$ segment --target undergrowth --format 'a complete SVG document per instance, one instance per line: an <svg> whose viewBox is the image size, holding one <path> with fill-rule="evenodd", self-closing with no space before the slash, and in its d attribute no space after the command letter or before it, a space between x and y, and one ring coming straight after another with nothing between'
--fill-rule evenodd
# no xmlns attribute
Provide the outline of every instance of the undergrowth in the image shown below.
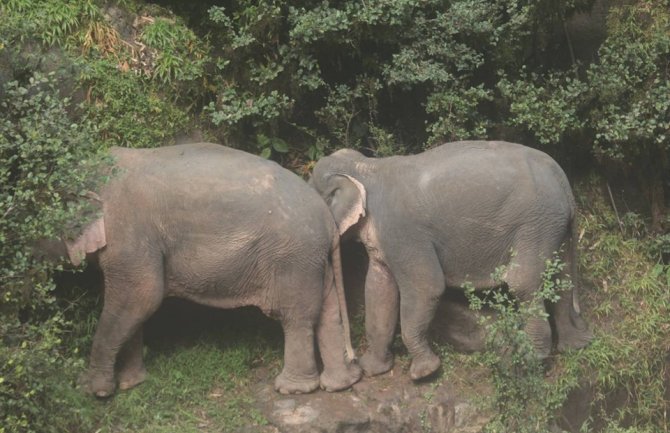
<svg viewBox="0 0 670 433"><path fill-rule="evenodd" d="M262 368L261 376L271 378L278 374L282 366L280 329L268 320L261 320L251 310L223 311L181 303L168 302L145 327L145 364L148 373L146 381L130 391L119 391L109 400L101 400L83 395L79 389L75 389L76 378L83 370L86 363L82 356L88 352L92 335L85 320L71 329L87 348L83 351L75 350L72 357L78 360L78 368L66 372L59 380L69 389L62 399L76 411L66 430L72 433L79 432L203 432L235 431L243 427L263 426L268 422L255 406L255 369ZM79 302L98 303L91 295Z"/></svg>
<svg viewBox="0 0 670 433"><path fill-rule="evenodd" d="M581 212L580 269L588 285L584 291L587 315L598 337L589 347L561 357L557 366L562 372L559 385L578 378L592 387L595 398L591 404L592 417L583 428L588 431L589 425L600 426L605 422L607 430L661 432L669 432L667 374L670 346L670 266L662 261L657 238L644 230L645 223L642 218L629 216L627 225L617 217L610 202L606 201L599 182L593 179L580 187L578 196ZM611 397L617 390L625 390L625 402L617 404L612 402Z"/></svg>
<svg viewBox="0 0 670 433"><path fill-rule="evenodd" d="M109 403L88 401L89 421L99 432L210 432L228 431L245 426L262 425L267 423L259 411L252 406L255 400L251 387L252 383L251 365L271 357L279 358L272 351L268 342L253 336L247 341L241 341L240 336L225 335L221 337L211 335L187 347L165 348L148 351L146 363L149 374L147 381L134 390L118 393Z"/></svg>
<svg viewBox="0 0 670 433"><path fill-rule="evenodd" d="M485 387L490 396L472 395L472 401L489 413L488 432L544 432L561 427L575 429L582 432L668 433L668 376L670 345L670 265L663 263L664 243L646 230L647 222L634 214L618 217L601 189L602 180L594 178L577 186L576 193L579 203L579 235L582 311L596 337L587 348L554 355L546 368L529 356L528 338L522 331L524 320L539 313L513 302L504 294L493 292L483 298L469 295L475 309L485 306L497 314L495 321L490 314L481 316L480 323L485 328L485 352L470 355L456 354L448 348L442 348L444 377L469 394L468 389ZM579 407L586 419L579 425L567 425L580 417L561 411L565 402L577 394L586 395L587 407ZM545 277L545 287L560 289L565 282L551 277L562 265L557 261L550 261Z"/></svg>
<svg viewBox="0 0 670 433"><path fill-rule="evenodd" d="M466 295L473 311L480 311L486 306L492 314L481 314L478 321L485 333L483 353L479 355L481 363L490 374L492 393L486 400L493 411L493 415L486 425L483 431L487 433L546 433L550 431L553 412L560 407L562 400L555 392L551 384L544 379L544 363L537 357L532 341L524 329L528 320L549 319L544 307L545 302L554 303L560 298L561 293L571 289L573 283L562 277L565 266L556 256L546 260L540 289L534 294L533 299L523 302L516 300L508 291L501 288L488 289L478 294L472 285L465 284ZM506 267L497 268L492 277L502 286Z"/></svg>

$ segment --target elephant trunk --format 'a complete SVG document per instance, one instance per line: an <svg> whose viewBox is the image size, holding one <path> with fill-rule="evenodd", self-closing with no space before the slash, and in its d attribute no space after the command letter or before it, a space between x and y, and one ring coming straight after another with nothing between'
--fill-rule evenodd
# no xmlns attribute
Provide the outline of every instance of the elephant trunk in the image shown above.
<svg viewBox="0 0 670 433"><path fill-rule="evenodd" d="M342 324L342 328L344 340L344 347L348 362L352 361L355 357L354 350L351 344L351 329L349 325L349 314L347 311L347 302L344 293L344 279L342 276L342 258L340 250L340 239L336 232L333 238L331 254L331 258L334 286L337 302L337 307Z"/></svg>
<svg viewBox="0 0 670 433"><path fill-rule="evenodd" d="M345 295L344 290L344 284L341 259L340 242L339 236L336 234L334 237L331 255L334 276L335 288L337 295L338 304L342 322L345 342L345 348L348 362L354 360L355 356L351 341L351 337L349 320Z"/></svg>
<svg viewBox="0 0 670 433"><path fill-rule="evenodd" d="M66 243L59 239L38 239L31 244L31 250L33 257L40 261L59 262L68 257L68 252L65 244Z"/></svg>

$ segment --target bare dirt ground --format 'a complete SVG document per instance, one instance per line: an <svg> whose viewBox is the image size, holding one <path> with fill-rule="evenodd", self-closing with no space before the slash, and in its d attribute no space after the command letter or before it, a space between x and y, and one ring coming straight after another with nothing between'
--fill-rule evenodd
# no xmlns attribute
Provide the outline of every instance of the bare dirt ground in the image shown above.
<svg viewBox="0 0 670 433"><path fill-rule="evenodd" d="M372 378L364 378L350 390L337 393L319 391L310 394L285 396L274 392L271 377L262 378L263 372L259 370L260 382L254 386L255 406L269 422L266 426L240 429L236 432L327 433L363 432L378 433L453 432L466 433L479 431L487 419L472 398L480 392L487 392L486 385L474 386L466 391L461 384L454 384L440 377L420 383L412 382L407 373L408 361L404 359L398 362L391 372Z"/></svg>

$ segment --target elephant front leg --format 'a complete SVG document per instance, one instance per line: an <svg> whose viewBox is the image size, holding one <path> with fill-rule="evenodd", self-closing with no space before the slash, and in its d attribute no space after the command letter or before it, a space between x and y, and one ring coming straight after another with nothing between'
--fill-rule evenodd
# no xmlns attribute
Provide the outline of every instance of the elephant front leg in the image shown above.
<svg viewBox="0 0 670 433"><path fill-rule="evenodd" d="M108 302L106 301L94 338L90 359L89 369L82 379L82 384L87 392L102 398L111 396L116 389L115 370L115 363L117 356L126 342L130 340L131 336L137 332L144 318L129 313L128 308L116 308L108 307Z"/></svg>
<svg viewBox="0 0 670 433"><path fill-rule="evenodd" d="M162 300L163 287L162 273L157 273L148 272L140 278L113 279L106 276L121 274L106 268L105 287L105 299L102 314L94 337L90 360L89 370L85 376L83 385L91 393L99 397L107 397L113 394L116 387L115 374L115 363L120 351L124 348L127 368L132 369L142 365L141 354L142 335L141 330L142 325L150 315L158 309ZM135 381L139 378L135 373ZM130 380L128 375L125 380Z"/></svg>
<svg viewBox="0 0 670 433"><path fill-rule="evenodd" d="M367 376L372 376L388 372L393 366L393 355L390 350L394 336L398 318L399 299L398 288L394 278L385 264L371 257L365 284L365 319L366 337L368 346L366 351L360 360L360 364Z"/></svg>
<svg viewBox="0 0 670 433"><path fill-rule="evenodd" d="M410 376L414 381L427 377L437 371L440 365L440 359L431 349L428 339L428 329L433 319L441 296L445 289L445 284L443 272L438 260L434 254L425 253L413 255L414 260L406 260L397 272L394 270L398 283L400 294L400 311L401 329L403 341L412 357Z"/></svg>

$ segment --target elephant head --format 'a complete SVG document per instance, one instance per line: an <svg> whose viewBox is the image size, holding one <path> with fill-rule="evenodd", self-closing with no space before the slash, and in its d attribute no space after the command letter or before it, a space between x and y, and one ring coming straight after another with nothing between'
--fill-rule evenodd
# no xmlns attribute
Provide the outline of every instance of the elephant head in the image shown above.
<svg viewBox="0 0 670 433"><path fill-rule="evenodd" d="M363 183L357 179L362 173L369 172L369 167L364 161L364 157L360 152L349 149L342 149L327 157L321 159L315 166L310 183L325 200L333 215L341 236L344 234L366 217L367 207L367 191Z"/></svg>

